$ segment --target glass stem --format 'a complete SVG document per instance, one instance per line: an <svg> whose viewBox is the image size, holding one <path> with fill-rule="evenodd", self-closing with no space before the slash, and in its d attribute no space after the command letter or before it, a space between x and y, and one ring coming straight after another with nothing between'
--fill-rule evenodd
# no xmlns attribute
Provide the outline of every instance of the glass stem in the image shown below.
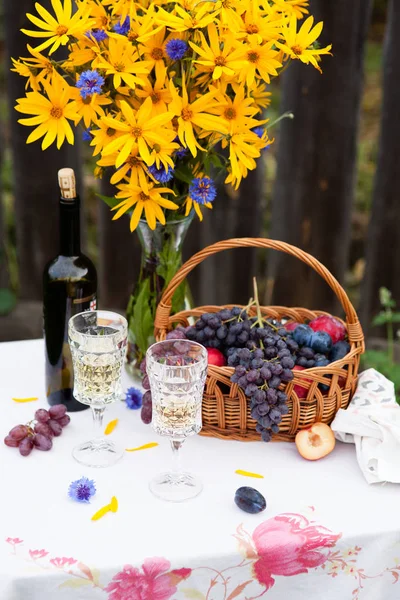
<svg viewBox="0 0 400 600"><path fill-rule="evenodd" d="M92 405L92 410L94 426L94 431L95 437L96 439L104 437L103 436L103 417L105 410L105 406L104 408L94 407Z"/></svg>
<svg viewBox="0 0 400 600"><path fill-rule="evenodd" d="M181 454L180 450L185 440L173 440L172 438L171 442L171 446L173 454L173 460L172 469L173 473L178 475L182 473L181 460Z"/></svg>

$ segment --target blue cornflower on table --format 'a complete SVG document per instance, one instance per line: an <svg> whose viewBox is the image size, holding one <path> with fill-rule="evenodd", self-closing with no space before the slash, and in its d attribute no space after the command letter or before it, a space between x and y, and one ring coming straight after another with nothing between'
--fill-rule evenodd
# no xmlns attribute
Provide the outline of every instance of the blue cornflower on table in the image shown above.
<svg viewBox="0 0 400 600"><path fill-rule="evenodd" d="M69 487L68 494L70 498L78 502L89 503L90 499L96 493L96 489L94 480L90 480L86 477L82 477L82 478L71 483Z"/></svg>

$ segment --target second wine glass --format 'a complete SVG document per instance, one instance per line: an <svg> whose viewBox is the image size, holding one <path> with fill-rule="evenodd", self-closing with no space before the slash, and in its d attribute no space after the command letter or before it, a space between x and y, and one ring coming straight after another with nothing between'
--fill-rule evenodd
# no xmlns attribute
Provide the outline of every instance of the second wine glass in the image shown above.
<svg viewBox="0 0 400 600"><path fill-rule="evenodd" d="M160 435L169 437L175 461L174 469L170 472L161 474L151 481L150 488L155 495L167 501L179 502L192 498L199 494L202 489L202 484L196 477L183 471L180 466L180 449L187 437L197 434L202 428L202 400L207 371L208 361L207 351L202 345L186 340L167 340L152 345L148 350L146 356L146 368L150 383L153 403L152 424L153 429Z"/></svg>

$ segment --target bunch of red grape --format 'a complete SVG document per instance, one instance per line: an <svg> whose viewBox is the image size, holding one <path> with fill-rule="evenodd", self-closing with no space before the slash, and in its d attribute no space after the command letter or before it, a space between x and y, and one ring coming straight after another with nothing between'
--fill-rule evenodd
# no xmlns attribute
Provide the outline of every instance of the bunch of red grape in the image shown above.
<svg viewBox="0 0 400 600"><path fill-rule="evenodd" d="M4 443L10 447L18 447L19 451L22 456L28 456L34 448L43 451L49 451L52 447L52 438L60 436L63 428L70 423L70 417L66 413L66 407L63 405L56 405L51 407L48 411L44 409L38 409L35 414L35 419L26 425L21 424L13 427L5 438Z"/></svg>

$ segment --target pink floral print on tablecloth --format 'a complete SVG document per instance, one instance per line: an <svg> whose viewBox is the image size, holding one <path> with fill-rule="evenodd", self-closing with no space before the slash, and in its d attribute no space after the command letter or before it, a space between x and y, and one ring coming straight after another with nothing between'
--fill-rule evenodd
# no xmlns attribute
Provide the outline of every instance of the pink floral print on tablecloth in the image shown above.
<svg viewBox="0 0 400 600"><path fill-rule="evenodd" d="M142 566L142 571L130 565L126 565L123 570L116 574L105 589L109 594L109 600L168 600L177 592L177 588L168 572L171 566L168 560L161 558L150 558L145 560Z"/></svg>

